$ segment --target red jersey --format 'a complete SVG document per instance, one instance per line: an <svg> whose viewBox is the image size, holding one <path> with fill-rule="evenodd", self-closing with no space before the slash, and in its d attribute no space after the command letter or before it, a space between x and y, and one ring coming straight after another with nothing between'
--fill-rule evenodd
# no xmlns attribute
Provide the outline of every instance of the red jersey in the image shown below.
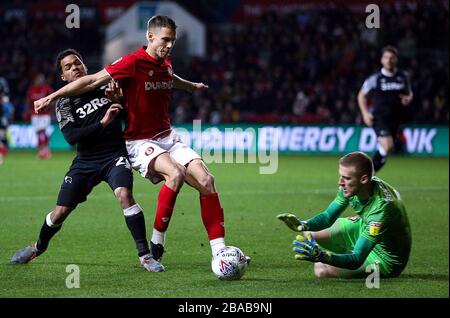
<svg viewBox="0 0 450 318"><path fill-rule="evenodd" d="M145 46L132 53L122 57L105 68L112 78L119 81L125 98L125 108L127 112L126 128L124 134L124 139L133 140L151 138L158 134L171 128L168 110L170 102L173 85L173 76L172 65L170 59L157 60L153 58L145 51Z"/></svg>
<svg viewBox="0 0 450 318"><path fill-rule="evenodd" d="M37 114L34 113L34 101L35 101L48 95L52 93L53 89L47 84L46 84L38 86L34 85L30 86L27 92L27 100L32 110L31 113L35 115L48 115L50 112L49 107L44 110L43 110Z"/></svg>

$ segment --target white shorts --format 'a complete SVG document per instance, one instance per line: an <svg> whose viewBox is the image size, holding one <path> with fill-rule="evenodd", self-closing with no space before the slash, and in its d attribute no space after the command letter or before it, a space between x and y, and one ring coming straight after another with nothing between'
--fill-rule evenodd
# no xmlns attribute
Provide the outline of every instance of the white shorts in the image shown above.
<svg viewBox="0 0 450 318"><path fill-rule="evenodd" d="M31 123L34 128L36 132L41 130L45 130L44 131L50 126L51 122L51 116L47 114L43 114L45 115L31 115Z"/></svg>
<svg viewBox="0 0 450 318"><path fill-rule="evenodd" d="M192 149L182 142L180 138L175 131L171 131L170 134L164 137L152 139L130 140L126 140L126 146L132 167L140 173L142 177L147 178L153 183L155 184L163 180L162 176L154 172L149 170L149 166L157 157L163 153L168 153L178 164L185 166L194 159L201 159L201 157Z"/></svg>

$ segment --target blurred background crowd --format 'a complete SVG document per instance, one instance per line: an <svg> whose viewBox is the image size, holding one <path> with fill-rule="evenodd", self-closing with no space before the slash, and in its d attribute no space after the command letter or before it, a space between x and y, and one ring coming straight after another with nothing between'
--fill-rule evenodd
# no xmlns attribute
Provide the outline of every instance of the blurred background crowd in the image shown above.
<svg viewBox="0 0 450 318"><path fill-rule="evenodd" d="M389 43L399 48L399 67L409 74L415 98L405 114L405 121L416 124L448 124L449 49L448 45L449 7L448 1L387 1L380 4L381 29L368 29L364 24L367 14L359 1L347 1L356 5L342 5L345 1L320 1L320 5L305 6L299 9L292 5L284 11L282 4L267 9L251 19L236 19L235 10L246 0L214 1L175 1L207 25L207 53L205 57L192 56L174 60L175 73L190 80L206 82L211 88L191 94L174 91L171 110L174 124L189 122L196 118L214 124L239 122L288 123L362 124L356 96L366 77L380 69L380 49ZM54 64L54 59L59 51L70 47L80 51L90 71L95 72L103 68L101 57L105 35L104 27L120 14L119 10L106 12L96 1L79 1L77 5L86 7L81 17L82 27L78 29L64 28L65 2L39 1L13 1L0 4L0 85L3 96L9 96L9 110L2 116L10 116L10 122L30 121L32 92L41 89L57 89L63 85ZM120 1L120 5L125 9L136 1ZM108 4L119 5L119 1L110 0Z"/></svg>

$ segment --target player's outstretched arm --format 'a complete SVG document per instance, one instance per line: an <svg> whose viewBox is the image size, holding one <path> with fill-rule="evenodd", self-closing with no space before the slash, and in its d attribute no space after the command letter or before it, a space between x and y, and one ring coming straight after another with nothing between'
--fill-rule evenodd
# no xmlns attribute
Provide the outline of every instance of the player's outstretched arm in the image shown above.
<svg viewBox="0 0 450 318"><path fill-rule="evenodd" d="M208 88L209 86L203 83L199 83L191 82L187 80L183 79L175 74L173 75L174 79L174 88L178 89L182 89L191 92L198 89Z"/></svg>
<svg viewBox="0 0 450 318"><path fill-rule="evenodd" d="M341 214L346 210L347 204L340 204L334 200L329 205L326 210L307 220L302 221L297 218L294 214L288 213L284 213L277 215L277 218L282 221L290 228L294 231L300 232L305 231L318 231L322 230L331 226Z"/></svg>
<svg viewBox="0 0 450 318"><path fill-rule="evenodd" d="M34 102L34 108L36 113L38 113L46 108L53 102L58 98L72 96L82 94L86 92L90 91L97 87L106 83L111 79L110 75L104 69L94 74L84 76L64 86L60 89L53 93Z"/></svg>

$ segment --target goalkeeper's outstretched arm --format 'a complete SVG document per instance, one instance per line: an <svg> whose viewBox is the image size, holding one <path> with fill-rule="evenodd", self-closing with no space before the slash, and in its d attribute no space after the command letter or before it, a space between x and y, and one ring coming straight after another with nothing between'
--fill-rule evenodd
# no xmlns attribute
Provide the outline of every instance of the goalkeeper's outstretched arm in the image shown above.
<svg viewBox="0 0 450 318"><path fill-rule="evenodd" d="M305 220L306 226L306 230L316 232L314 231L319 231L330 227L336 220L345 210L347 207L347 205L342 205L334 201L327 207L326 210L306 221Z"/></svg>
<svg viewBox="0 0 450 318"><path fill-rule="evenodd" d="M297 218L294 214L286 213L281 214L277 215L277 218L284 222L287 226L293 230L298 232L307 231L319 231L327 228L331 226L341 214L346 210L347 204L343 205L333 201L327 208L327 209L314 217L306 221L303 221Z"/></svg>

